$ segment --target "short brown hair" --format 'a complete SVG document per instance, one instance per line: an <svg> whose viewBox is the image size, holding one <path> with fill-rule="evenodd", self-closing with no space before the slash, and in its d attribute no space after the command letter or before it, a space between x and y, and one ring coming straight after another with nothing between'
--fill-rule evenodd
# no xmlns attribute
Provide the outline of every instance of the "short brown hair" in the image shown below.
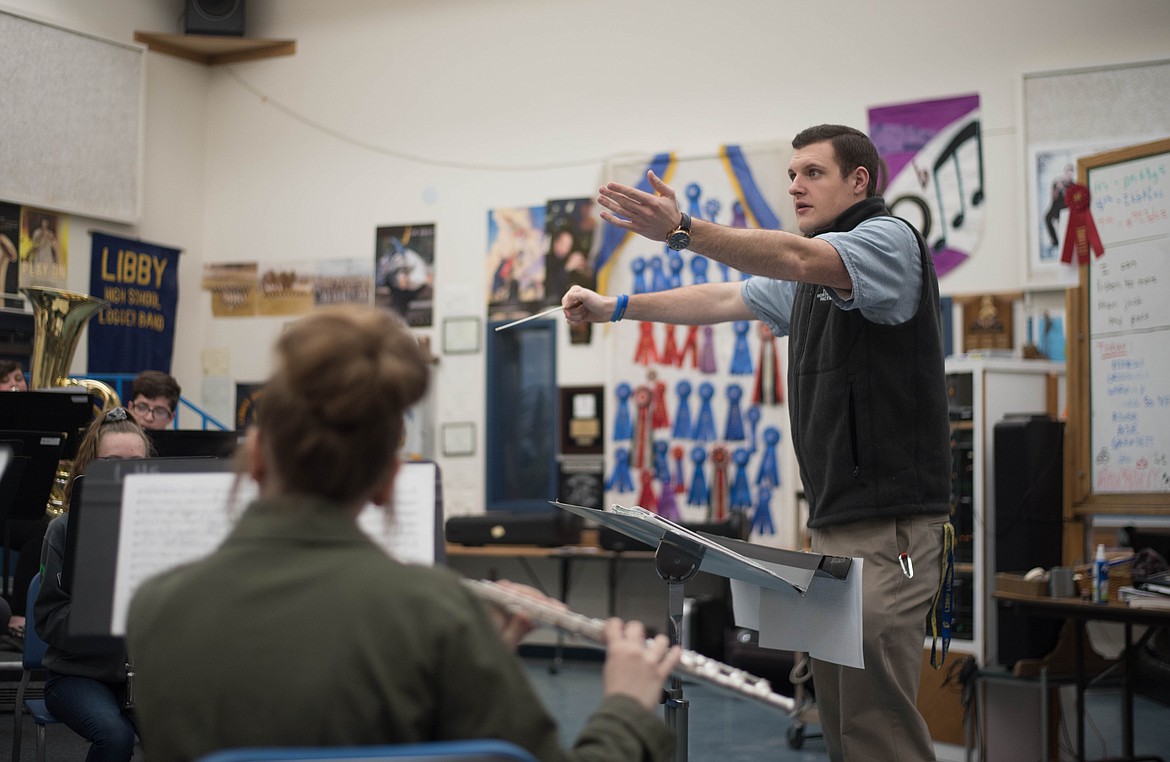
<svg viewBox="0 0 1170 762"><path fill-rule="evenodd" d="M163 397L167 399L172 412L176 410L181 394L181 389L176 379L167 373L155 370L145 370L138 374L132 383L129 399L131 402L141 395L147 398Z"/></svg>
<svg viewBox="0 0 1170 762"><path fill-rule="evenodd" d="M871 197L879 195L884 191L888 173L887 167L870 138L862 132L854 128L842 125L824 124L807 128L799 133L792 141L792 148L799 149L815 143L830 142L843 178L859 166L867 168L869 176L866 196Z"/></svg>
<svg viewBox="0 0 1170 762"><path fill-rule="evenodd" d="M391 472L404 430L404 412L424 396L428 383L428 356L401 320L387 310L349 306L322 308L288 326L276 344L276 370L266 383L255 413L263 444L285 490L291 493L319 496L346 505L364 497Z"/></svg>

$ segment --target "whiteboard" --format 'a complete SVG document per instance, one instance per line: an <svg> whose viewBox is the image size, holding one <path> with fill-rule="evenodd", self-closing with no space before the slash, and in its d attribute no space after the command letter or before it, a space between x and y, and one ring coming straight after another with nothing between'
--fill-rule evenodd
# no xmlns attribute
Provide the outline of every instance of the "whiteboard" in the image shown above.
<svg viewBox="0 0 1170 762"><path fill-rule="evenodd" d="M3 145L3 159L0 163L0 200L103 219L132 223L138 221L142 163L145 51L141 46L113 42L38 21L0 9L0 133Z"/></svg>
<svg viewBox="0 0 1170 762"><path fill-rule="evenodd" d="M1087 269L1089 329L1091 479L1093 493L1170 493L1170 469L1166 468L1170 446L1170 139L1086 159L1092 214L1106 254L1092 258Z"/></svg>

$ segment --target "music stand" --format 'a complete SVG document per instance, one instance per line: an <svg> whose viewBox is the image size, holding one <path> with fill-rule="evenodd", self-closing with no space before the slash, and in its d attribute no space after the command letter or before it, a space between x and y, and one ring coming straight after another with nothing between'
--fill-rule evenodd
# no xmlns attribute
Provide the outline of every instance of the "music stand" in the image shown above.
<svg viewBox="0 0 1170 762"><path fill-rule="evenodd" d="M3 569L9 568L10 520L35 520L44 515L65 445L66 438L61 432L0 430L0 442L13 453L11 461L0 480L0 520L3 524ZM3 593L10 593L9 587L10 575L4 574Z"/></svg>
<svg viewBox="0 0 1170 762"><path fill-rule="evenodd" d="M671 644L681 644L684 586L699 570L766 588L787 590L803 597L816 574L842 578L847 577L852 560L816 554L772 549L767 562L763 563L742 551L757 547L744 542L693 531L642 508L615 505L606 511L552 501L557 507L601 524L656 548L655 571L668 585L668 612ZM666 722L676 734L676 762L686 762L688 753L688 702L684 699L681 679L673 676L665 705Z"/></svg>

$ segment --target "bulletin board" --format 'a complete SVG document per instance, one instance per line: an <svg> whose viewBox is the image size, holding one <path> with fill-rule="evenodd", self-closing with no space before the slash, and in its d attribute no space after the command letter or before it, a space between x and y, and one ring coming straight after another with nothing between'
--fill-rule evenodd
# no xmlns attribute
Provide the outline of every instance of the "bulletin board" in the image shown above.
<svg viewBox="0 0 1170 762"><path fill-rule="evenodd" d="M110 41L0 10L0 102L0 133L3 137L4 159L0 164L0 200L96 218L131 223L138 221L141 184L145 49L139 46Z"/></svg>
<svg viewBox="0 0 1170 762"><path fill-rule="evenodd" d="M1170 286L1170 137L1078 159L1078 182L1088 187L1091 200L1090 210L1105 253L1079 266L1079 287L1069 294L1070 317L1077 329L1072 340L1068 372L1070 401L1069 430L1073 466L1072 501L1074 513L1170 513L1170 321L1170 299L1165 298Z"/></svg>

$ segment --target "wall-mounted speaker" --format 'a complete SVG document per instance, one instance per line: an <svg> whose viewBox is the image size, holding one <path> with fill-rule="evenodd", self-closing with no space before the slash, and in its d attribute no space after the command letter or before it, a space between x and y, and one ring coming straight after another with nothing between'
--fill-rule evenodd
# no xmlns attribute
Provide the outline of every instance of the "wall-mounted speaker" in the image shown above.
<svg viewBox="0 0 1170 762"><path fill-rule="evenodd" d="M184 28L185 34L243 36L245 32L245 0L186 0Z"/></svg>

